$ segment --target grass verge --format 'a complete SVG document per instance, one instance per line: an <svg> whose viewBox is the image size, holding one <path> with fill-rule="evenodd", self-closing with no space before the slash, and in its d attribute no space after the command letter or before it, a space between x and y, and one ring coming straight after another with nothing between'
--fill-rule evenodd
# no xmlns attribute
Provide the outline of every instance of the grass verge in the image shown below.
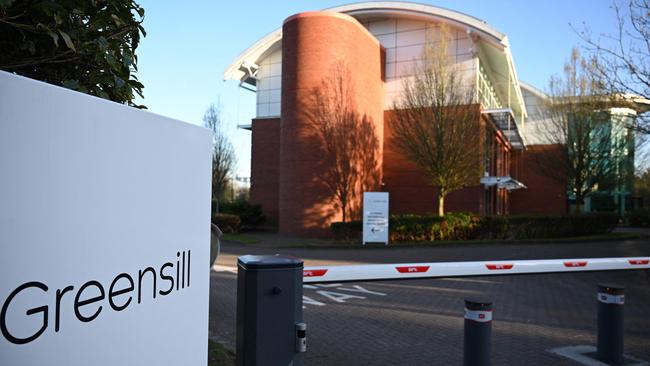
<svg viewBox="0 0 650 366"><path fill-rule="evenodd" d="M208 366L235 366L235 354L220 344L209 339L208 344Z"/></svg>

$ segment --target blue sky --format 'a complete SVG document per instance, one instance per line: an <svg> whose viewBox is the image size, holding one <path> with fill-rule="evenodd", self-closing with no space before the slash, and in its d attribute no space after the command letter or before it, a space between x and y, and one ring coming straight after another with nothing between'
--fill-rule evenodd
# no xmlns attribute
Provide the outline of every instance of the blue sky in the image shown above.
<svg viewBox="0 0 650 366"><path fill-rule="evenodd" d="M237 176L250 176L250 132L236 129L237 124L249 123L255 112L254 93L239 88L236 80L223 81L223 71L241 52L268 33L281 26L283 20L292 14L356 2L326 0L298 1L176 1L145 0L140 2L146 12L144 24L147 34L137 50L139 70L136 77L145 85L143 102L152 112L196 124L201 124L202 115L211 103L220 102L225 127L233 142L238 158ZM564 61L570 55L571 47L580 46L581 42L568 23L582 30L584 22L595 34L615 32L616 24L610 0L556 0L536 1L476 0L458 1L443 0L439 1L419 1L432 5L451 9L482 19L509 37L512 52L519 79L544 90L551 75L561 73Z"/></svg>

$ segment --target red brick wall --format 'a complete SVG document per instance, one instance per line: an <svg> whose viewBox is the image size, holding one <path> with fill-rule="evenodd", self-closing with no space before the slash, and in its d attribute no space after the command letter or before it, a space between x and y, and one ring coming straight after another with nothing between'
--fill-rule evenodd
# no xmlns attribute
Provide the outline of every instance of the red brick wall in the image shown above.
<svg viewBox="0 0 650 366"><path fill-rule="evenodd" d="M318 87L330 73L335 63L343 61L349 70L356 88L354 95L358 111L361 115L366 114L373 122L378 140L383 142L383 105L384 91L382 79L382 50L378 41L360 24L351 16L330 12L310 12L295 15L284 21L283 30L281 132L279 195L279 231L284 234L312 236L328 235L330 222L340 220L341 214L332 195L319 178L325 169L321 145L314 136L309 120L302 109L309 104L309 98L313 89ZM378 167L381 166L381 145L378 152Z"/></svg>
<svg viewBox="0 0 650 366"><path fill-rule="evenodd" d="M252 203L258 204L262 205L263 212L267 220L265 225L272 226L278 226L278 206L279 202L278 198L279 178L280 130L280 118L273 118L269 119L252 119L251 185L250 198Z"/></svg>
<svg viewBox="0 0 650 366"><path fill-rule="evenodd" d="M543 174L537 166L539 161L551 161L558 158L558 150L563 148L559 145L532 145L523 150L513 152L511 156L511 166L512 176L527 186L529 188L516 190L511 193L510 202L510 214L561 214L566 213L567 209L566 202L566 181L560 182L548 176Z"/></svg>

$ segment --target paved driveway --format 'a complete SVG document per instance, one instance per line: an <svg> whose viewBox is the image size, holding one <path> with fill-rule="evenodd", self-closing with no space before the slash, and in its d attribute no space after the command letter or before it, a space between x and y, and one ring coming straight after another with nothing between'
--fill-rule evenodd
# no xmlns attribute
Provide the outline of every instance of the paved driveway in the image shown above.
<svg viewBox="0 0 650 366"><path fill-rule="evenodd" d="M493 342L493 365L577 365L573 362L552 354L548 350L557 347L595 344L596 328L596 284L600 282L615 282L626 286L625 324L626 330L625 353L650 361L650 276L647 271L618 271L611 272L479 277L314 285L306 285L304 291L305 319L308 325L308 351L305 355L305 365L446 365L462 363L463 299L467 297L487 297L494 301ZM643 240L634 241L566 244L479 245L432 248L296 249L240 246L225 244L220 262L221 268L234 267L237 255L281 253L304 258L307 265L326 264L408 262L599 257L620 256L650 256L650 243ZM235 274L226 271L212 272L210 322L210 336L234 348L235 334Z"/></svg>

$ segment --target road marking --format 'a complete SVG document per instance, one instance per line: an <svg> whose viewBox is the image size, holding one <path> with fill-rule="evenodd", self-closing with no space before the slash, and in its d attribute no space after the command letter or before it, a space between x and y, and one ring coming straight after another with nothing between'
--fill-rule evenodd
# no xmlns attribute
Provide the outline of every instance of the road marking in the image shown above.
<svg viewBox="0 0 650 366"><path fill-rule="evenodd" d="M305 304L310 305L321 306L325 306L326 304L315 300L309 297L305 296L303 296L303 309L307 308L306 307Z"/></svg>
<svg viewBox="0 0 650 366"><path fill-rule="evenodd" d="M354 284L353 288L347 288L341 287L337 288L337 290L350 291L355 292L364 293L381 296L386 296L387 294L379 292L373 291L368 290L360 286Z"/></svg>
<svg viewBox="0 0 650 366"><path fill-rule="evenodd" d="M318 290L320 291L315 291L319 294L339 303L345 303L345 300L354 298L361 299L366 299L366 297L346 294L329 291Z"/></svg>
<svg viewBox="0 0 650 366"><path fill-rule="evenodd" d="M345 303L351 300L363 300L367 299L367 296L361 296L359 294L379 296L387 296L386 293L371 290L359 285L354 285L344 286L340 283L333 284L303 285L303 290L316 290L315 294L309 293L309 296L303 296L303 309L307 308L307 305L323 306L328 305L327 301L332 301L336 303ZM336 291L329 290L334 288ZM356 294L350 294L349 292L352 292Z"/></svg>

